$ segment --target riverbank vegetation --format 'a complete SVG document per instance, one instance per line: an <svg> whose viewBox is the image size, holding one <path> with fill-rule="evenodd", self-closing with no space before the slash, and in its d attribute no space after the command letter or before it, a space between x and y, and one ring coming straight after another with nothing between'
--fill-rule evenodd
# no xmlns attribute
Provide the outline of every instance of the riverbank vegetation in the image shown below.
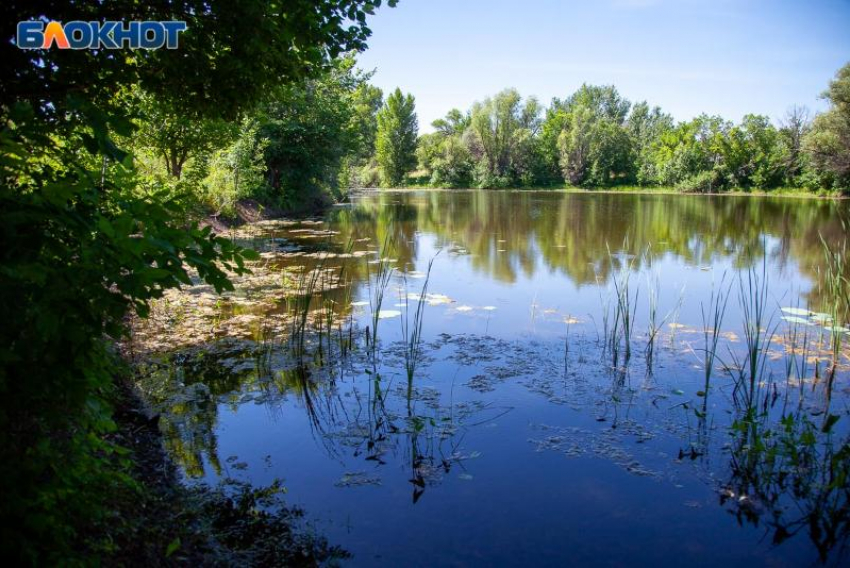
<svg viewBox="0 0 850 568"><path fill-rule="evenodd" d="M263 101L244 112L236 122L191 123L177 116L162 121L162 109L151 112L154 135L134 139L146 174L176 186L199 206L198 211L233 217L237 201L250 198L277 210L308 211L342 198L351 190L364 187L501 188L552 188L689 193L769 193L800 195L836 195L850 193L850 109L846 94L850 80L850 64L840 69L824 94L831 107L814 118L806 108L795 106L775 123L765 115L749 114L736 123L719 116L701 115L684 123L646 102L631 103L613 86L585 85L563 99L554 98L547 108L534 97L523 98L516 89L506 89L464 111L453 109L432 124L433 132L420 135L413 96L398 89L386 96L369 82L372 74L358 70L354 56L348 53L316 76L268 91Z"/></svg>
<svg viewBox="0 0 850 568"><path fill-rule="evenodd" d="M147 315L150 301L196 277L219 291L233 288L228 276L246 273L244 262L256 255L191 222L201 194L213 208L226 208L231 198L259 179L285 203L297 188L323 184L338 171L327 166L367 136L348 112L368 108L368 93L342 54L364 49L370 32L365 20L382 2L350 0L294 1L275 7L263 2L242 2L237 12L228 2L212 1L141 5L135 2L43 2L36 9L24 2L6 2L1 10L5 23L26 20L38 15L57 20L184 20L188 27L177 50L97 51L17 48L9 30L0 50L0 236L0 394L0 520L4 527L0 543L5 558L14 565L96 564L116 555L114 495L145 490L130 471L133 455L108 437L115 432L116 380L123 365L113 345L125 334L127 314ZM316 132L330 133L329 140L318 139Z"/></svg>
<svg viewBox="0 0 850 568"><path fill-rule="evenodd" d="M435 132L420 136L417 152L419 169L411 176L413 183L435 187L515 187L568 186L590 188L638 187L643 189L668 188L687 193L714 193L732 190L767 191L778 188L810 192L840 193L850 191L850 144L850 109L846 94L850 86L850 65L841 68L823 96L832 104L830 110L811 119L808 109L794 106L775 126L767 116L752 114L735 123L718 116L701 115L689 121L677 122L669 115L645 102L631 103L612 86L585 85L565 99L554 99L545 110L533 96L524 100L515 89L507 89L464 112L454 109L433 124Z"/></svg>
<svg viewBox="0 0 850 568"><path fill-rule="evenodd" d="M290 0L277 6L256 0L233 5L217 0L144 4L126 0L108 3L47 1L39 4L39 13L56 20L185 20L188 24L179 49L124 52L17 49L9 36L0 48L0 321L0 394L0 521L5 527L0 545L12 564L84 564L121 557L149 516L115 524L115 519L132 513L116 507L115 496L139 495L144 503L155 489L133 469L140 456L121 435L129 422L116 419L128 406L116 378L128 374L116 344L126 337L130 318L149 316L151 304L179 287L204 284L217 293L234 289L233 279L247 277L258 253L197 224L202 217L232 217L243 199L280 211L303 213L342 199L354 188L420 183L431 186L493 188L567 184L591 188L672 186L686 193L790 187L815 192L850 191L850 65L840 70L826 93L831 109L813 118L796 108L777 126L764 116L749 115L737 124L706 115L681 124L646 103L631 104L612 87L587 86L547 107L510 89L435 122L435 133L419 135L413 95L397 90L386 97L356 65L356 53L366 48L368 16L383 3L379 0ZM257 493L252 490L214 500L239 510L231 518L252 517L261 537L282 527L256 511ZM410 375L418 363L423 312L416 310L408 338ZM156 534L162 557L187 555L181 535ZM12 1L0 9L7 23L34 17L30 4ZM292 307L302 315L297 344L303 357L309 304ZM342 343L341 314L326 310L326 345L336 321ZM376 342L380 305L378 300L370 341ZM311 290L325 281L301 281ZM389 263L381 263L378 273L389 274Z"/></svg>

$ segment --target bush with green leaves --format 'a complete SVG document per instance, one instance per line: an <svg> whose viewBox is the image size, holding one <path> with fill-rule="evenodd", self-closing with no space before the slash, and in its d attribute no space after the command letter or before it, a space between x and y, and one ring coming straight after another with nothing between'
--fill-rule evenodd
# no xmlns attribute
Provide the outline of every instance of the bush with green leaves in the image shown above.
<svg viewBox="0 0 850 568"><path fill-rule="evenodd" d="M327 71L304 81L283 86L271 93L268 99L254 114L259 125L258 136L265 139L264 154L268 185L277 204L289 209L312 208L316 202L322 202L330 195L339 194L340 175L343 169L351 166L358 157L371 154L372 127L365 127L363 123L375 121L375 97L380 98L380 92L367 88L370 75L356 70L354 57L346 57L336 61Z"/></svg>
<svg viewBox="0 0 850 568"><path fill-rule="evenodd" d="M675 187L679 192L686 193L710 193L718 191L721 187L716 181L716 173L709 171L703 171L688 177L677 183Z"/></svg>
<svg viewBox="0 0 850 568"><path fill-rule="evenodd" d="M178 184L142 175L116 141L137 136L131 114L146 118L127 102L143 91L177 128L171 132L181 138L167 156L171 177L185 176L182 150L199 150L193 127L203 120L232 120L265 98L271 86L316 75L342 52L363 49L370 32L365 21L381 0L292 0L280 5L254 0L239 3L239 11L224 0L180 0L158 3L47 0L38 4L11 0L0 6L3 21L16 23L42 13L56 20L186 20L188 27L177 50L139 50L118 54L109 50L19 50L9 27L0 46L0 319L0 495L1 548L9 564L96 564L97 554L110 548L103 529L117 520L110 517L109 500L112 487L133 484L123 468L127 453L103 438L116 427L111 417L112 390L119 366L113 342L125 332L125 318L133 311L145 317L150 301L196 277L221 290L231 288L227 272L243 273L248 252L186 221L187 201Z"/></svg>
<svg viewBox="0 0 850 568"><path fill-rule="evenodd" d="M215 212L230 217L235 216L235 205L239 199L265 197L266 191L266 165L264 159L264 153L269 141L258 134L259 127L255 121L247 118L242 124L235 140L226 147L215 151L210 158L206 170L206 175L199 183L204 204Z"/></svg>
<svg viewBox="0 0 850 568"><path fill-rule="evenodd" d="M55 552L70 548L80 528L92 530L107 518L91 489L126 479L109 465L117 449L101 439L113 429L109 398L120 365L110 345L125 333L125 316L132 310L145 317L150 302L167 289L191 283L190 270L219 290L232 289L226 270L242 273L247 252L205 230L183 225L185 205L168 191L139 194L130 159L113 146L106 129L97 126L102 119L118 128L130 128L88 106L80 105L81 125L71 127L60 137L45 133L30 106L21 103L13 108L6 127L0 133L0 175L5 181L0 188L0 265L0 315L6 323L0 332L0 387L2 391L0 473L5 488L2 503L4 520L16 519L4 533L3 550L21 550L32 562L41 557L43 542L51 542ZM81 148L85 140L107 151L91 153Z"/></svg>

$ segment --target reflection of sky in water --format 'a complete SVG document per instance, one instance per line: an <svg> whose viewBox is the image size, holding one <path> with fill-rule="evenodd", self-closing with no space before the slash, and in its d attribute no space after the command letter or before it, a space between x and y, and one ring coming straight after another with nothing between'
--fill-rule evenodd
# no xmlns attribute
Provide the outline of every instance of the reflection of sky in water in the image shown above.
<svg viewBox="0 0 850 568"><path fill-rule="evenodd" d="M794 304L813 289L814 263L822 260L818 228L830 239L839 234L837 212L847 216L846 204L657 196L566 195L557 193L468 192L371 195L333 213L329 228L340 231L338 245L369 236L373 245L394 233L399 268L424 272L437 254L427 291L448 296L455 302L426 307L424 341L434 344L417 374L412 404L405 401L406 378L397 353L387 353L378 367L386 397L383 415L370 404L374 375L364 373L365 361L359 359L332 382L320 379L309 404L319 408L320 426L307 416L305 395L290 387L287 396L235 405L219 404L214 430L223 476L247 477L260 485L282 476L289 491L288 502L303 507L328 539L355 554L354 565L517 564L548 565L610 563L646 564L678 558L736 565L752 562L792 565L817 558L805 536L773 549L763 529L739 525L718 502L717 485L727 478L725 445L730 390L719 387L711 399L710 453L701 460L676 459L697 435L695 414L681 403L694 399L704 377L693 345L701 346L702 335L682 332L673 349L660 349L654 375L647 377L642 342L646 334L650 282L657 281L659 321L682 301L676 322L692 328L700 324L700 307L727 272L727 284L746 263L744 249L766 242L770 310ZM611 277L606 243L620 263L633 258L632 293L637 292L636 352L627 374L619 379L597 347L602 307ZM365 435L344 437L353 427L383 421L383 438L370 447ZM402 337L399 317L381 320L379 334L385 348ZM734 287L723 329L740 330L741 315ZM383 308L404 311L399 305L398 276L387 291ZM568 365L564 370L565 317L572 316ZM416 468L426 479L424 491L414 503ZM369 300L369 289L361 281L352 300ZM407 293L419 293L423 279L407 280ZM369 306L355 311L363 327L369 320ZM651 266L638 254L650 245L654 256ZM215 480L215 468L205 459L206 475ZM341 480L363 482L363 486L339 487ZM832 408L846 413L846 396ZM411 425L412 416L424 424L419 432ZM731 382L717 371L718 386ZM659 343L671 342L667 328ZM605 286L593 283L597 271ZM846 371L838 380L846 388Z"/></svg>

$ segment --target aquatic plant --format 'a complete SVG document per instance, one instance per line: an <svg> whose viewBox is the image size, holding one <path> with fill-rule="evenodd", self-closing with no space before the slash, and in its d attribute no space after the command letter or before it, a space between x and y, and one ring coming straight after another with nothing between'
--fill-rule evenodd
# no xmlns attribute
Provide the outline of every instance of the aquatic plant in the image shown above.
<svg viewBox="0 0 850 568"><path fill-rule="evenodd" d="M701 311L704 341L703 355L704 371L704 387L702 392L703 402L702 414L704 418L706 413L712 373L717 355L722 323L726 311L731 290L731 283L724 293L723 289L726 278L725 272L721 279L718 289L712 288L708 313L705 305L701 303Z"/></svg>
<svg viewBox="0 0 850 568"><path fill-rule="evenodd" d="M799 411L783 415L777 422L768 424L763 416L761 421L753 420L752 408L733 423L733 442L730 453L730 478L721 491L721 502L731 507L739 522L748 522L754 525L764 525L770 528L774 545L778 545L803 530L807 530L821 561L826 564L832 555L840 557L846 553L846 543L850 535L850 491L847 484L850 479L850 439L845 435L839 437L834 431L840 416L827 414L823 426L817 426L806 413Z"/></svg>
<svg viewBox="0 0 850 568"><path fill-rule="evenodd" d="M387 235L380 251L373 278L370 272L370 262L366 262L367 282L370 288L369 302L370 306L372 323L371 336L367 327L366 336L367 346L371 345L373 359L377 349L378 327L381 309L385 293L393 274L394 270L390 263L390 255L394 247L390 231Z"/></svg>
<svg viewBox="0 0 850 568"><path fill-rule="evenodd" d="M849 331L841 324L846 324L847 295L850 290L850 284L846 278L847 239L843 240L842 244L834 250L820 234L825 262L820 281L823 295L827 304L829 320L830 342L832 361L828 372L829 394L835 375L836 369L840 361L842 340L843 334ZM842 228L847 228L842 221Z"/></svg>
<svg viewBox="0 0 850 568"><path fill-rule="evenodd" d="M760 272L755 266L748 268L745 275L739 275L738 297L743 320L742 325L746 348L746 352L742 361L737 361L737 356L732 355L738 375L734 375L736 384L734 394L736 400L742 395L745 408L753 409L762 400L766 406L767 398L760 399L762 380L769 381L764 385L769 387L770 376L765 376L770 346L776 331L773 314L768 314L768 283L766 263L766 255L764 253Z"/></svg>
<svg viewBox="0 0 850 568"><path fill-rule="evenodd" d="M287 308L291 321L290 344L297 358L303 360L305 353L305 340L308 329L308 323L313 299L318 291L320 291L319 278L323 271L322 264L310 271L300 271L294 293L287 295Z"/></svg>
<svg viewBox="0 0 850 568"><path fill-rule="evenodd" d="M405 313L401 321L403 340L405 344L404 358L409 387L412 383L415 370L421 354L422 331L427 291L432 268L436 255L429 261L424 282L417 303L412 324L410 320L410 299L407 290L406 277L404 281Z"/></svg>
<svg viewBox="0 0 850 568"><path fill-rule="evenodd" d="M614 366L617 366L621 341L624 349L623 363L627 364L631 357L631 351L633 331L639 293L638 287L633 298L630 289L630 281L633 270L633 264L630 259L614 278L613 283L616 300L614 304L614 321L611 331L611 344Z"/></svg>

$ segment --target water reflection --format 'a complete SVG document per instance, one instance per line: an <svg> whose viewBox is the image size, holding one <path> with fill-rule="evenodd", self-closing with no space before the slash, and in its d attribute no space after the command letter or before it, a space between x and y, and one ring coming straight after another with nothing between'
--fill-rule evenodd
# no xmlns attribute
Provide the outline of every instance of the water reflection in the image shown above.
<svg viewBox="0 0 850 568"><path fill-rule="evenodd" d="M823 259L821 236L832 245L846 239L850 213L847 202L719 196L672 196L493 191L444 192L435 191L413 193L375 193L356 200L351 208L337 210L330 218L331 225L341 232L341 243L351 239L370 238L381 243L389 235L396 244L399 266L412 266L417 256L415 234L422 233L437 235L437 247L468 252L472 268L501 282L516 282L520 274L532 279L538 270L559 271L578 284L595 284L600 276L606 281L615 267L610 261L610 250L635 256L636 269L641 269L648 248L659 258L670 253L691 266L710 266L720 258L733 258L735 267L744 268L756 261L767 237L771 266L781 270L792 260L812 279Z"/></svg>
<svg viewBox="0 0 850 568"><path fill-rule="evenodd" d="M550 523L583 523L582 505L602 514L616 531L638 530L602 493L632 502L647 525L667 534L668 554L688 555L697 542L711 560L836 561L846 555L850 509L848 476L850 426L847 341L832 355L831 330L823 317L830 304L846 323L847 295L822 292L824 245L844 242L847 202L526 192L408 192L369 194L333 211L325 222L259 224L233 235L263 251L264 259L221 305L189 304L180 319L166 319L174 335L187 334L173 322L213 329L180 350L161 349L140 371L140 384L158 406L169 449L189 476L211 480L238 474L261 480L266 469L281 475L300 502L333 518L329 536L356 554L378 554L390 563L402 562L416 545L401 538L407 525L428 533L435 544L420 552L427 561L462 558L467 562L496 560L492 534L470 530L470 547L458 547L454 539L463 518L482 526L523 531L537 560L580 550L588 557L612 552L602 536L556 542L545 536ZM410 294L438 251L425 318L425 348L413 381L407 381L400 318L410 317ZM709 323L700 318L702 308L722 289L731 305L718 330L717 359L705 359ZM383 305L393 316L381 321L378 343L368 342L367 325L374 331L376 271L382 258L394 269ZM684 493L702 510L694 526L677 527ZM534 516L525 503L543 489L556 512ZM329 275L305 302L297 284L318 274ZM562 490L565 477L596 488L586 495ZM297 340L296 311L312 323ZM711 515L725 510L733 513L741 528ZM496 486L504 509L486 509ZM745 529L749 526L770 530L769 543ZM631 560L652 562L650 548L642 547ZM747 303L746 278L755 279L756 298ZM623 335L623 314L630 314L630 337ZM717 539L725 539L728 550L714 550ZM755 306L767 315L753 323ZM380 539L365 529L381 525ZM629 478L613 477L608 464ZM708 494L713 510L698 500Z"/></svg>

